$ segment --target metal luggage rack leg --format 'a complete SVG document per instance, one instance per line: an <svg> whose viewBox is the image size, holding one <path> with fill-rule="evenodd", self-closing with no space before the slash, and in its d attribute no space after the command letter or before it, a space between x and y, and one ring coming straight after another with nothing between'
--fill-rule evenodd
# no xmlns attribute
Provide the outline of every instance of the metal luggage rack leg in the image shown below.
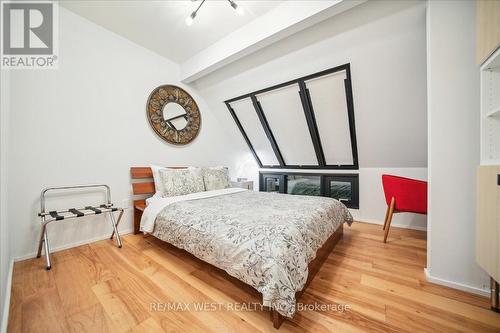
<svg viewBox="0 0 500 333"><path fill-rule="evenodd" d="M110 186L103 184L91 184L87 185L66 186L45 188L41 193L40 199L41 205L41 212L38 214L41 218L41 223L42 223L38 249L37 258L41 258L42 246L44 247L46 262L46 269L51 270L50 250L47 232L47 227L49 223L62 220L76 218L104 213L109 213L113 231L110 237L111 241L116 234L117 247L122 248L122 242L118 231L118 227L125 209L114 207L111 200ZM47 192L54 190L70 190L86 188L95 188L98 187L103 187L106 189L107 203L97 206L99 207L89 206L78 209L72 208L65 210L54 211L46 212L45 201L45 196ZM119 211L120 212L117 220L115 220L114 211Z"/></svg>

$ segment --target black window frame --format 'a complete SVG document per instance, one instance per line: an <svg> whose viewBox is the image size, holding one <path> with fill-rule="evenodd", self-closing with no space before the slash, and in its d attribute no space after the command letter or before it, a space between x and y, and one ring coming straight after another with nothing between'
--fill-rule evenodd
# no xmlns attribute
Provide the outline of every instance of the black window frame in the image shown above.
<svg viewBox="0 0 500 333"><path fill-rule="evenodd" d="M328 169L332 170L341 169L352 169L357 170L359 169L357 145L351 80L350 63L341 65L312 74L253 92L230 99L224 102L252 153L260 168L272 169L274 168L285 169ZM336 165L332 164L327 164L325 158L312 104L311 96L305 82L312 79L324 76L345 70L346 74L344 81L346 99L353 164ZM299 94L307 125L312 141L318 164L316 165L296 165L286 164L260 104L256 96L263 93L289 86L297 83L299 87ZM269 142L275 155L279 165L263 165L255 151L247 135L236 114L230 104L243 99L250 99L252 103Z"/></svg>
<svg viewBox="0 0 500 333"><path fill-rule="evenodd" d="M320 177L320 196L330 197L330 180L337 180L345 182L350 182L352 191L351 200L349 201L340 201L343 203L349 208L354 209L359 209L359 174L345 173L317 173L293 172L285 171L281 172L271 171L259 171L259 191L264 192L266 191L264 179L270 177L275 178L279 178L282 185L278 193L287 194L288 184L288 176L292 175L295 176L313 176Z"/></svg>

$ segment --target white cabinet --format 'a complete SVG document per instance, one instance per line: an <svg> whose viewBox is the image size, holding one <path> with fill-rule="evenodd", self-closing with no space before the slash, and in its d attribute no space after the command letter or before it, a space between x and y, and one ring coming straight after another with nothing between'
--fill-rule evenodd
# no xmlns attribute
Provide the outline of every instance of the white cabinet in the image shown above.
<svg viewBox="0 0 500 333"><path fill-rule="evenodd" d="M480 74L481 78L481 140L481 165L500 165L500 48L481 66Z"/></svg>

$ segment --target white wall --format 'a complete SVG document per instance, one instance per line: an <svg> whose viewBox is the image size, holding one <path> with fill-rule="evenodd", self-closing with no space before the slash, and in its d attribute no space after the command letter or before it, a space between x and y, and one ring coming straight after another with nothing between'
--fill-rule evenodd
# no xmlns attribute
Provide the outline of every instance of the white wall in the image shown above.
<svg viewBox="0 0 500 333"><path fill-rule="evenodd" d="M60 22L59 27L60 43L59 70L21 70L11 72L11 111L8 125L11 130L9 138L8 157L9 178L8 215L10 238L17 240L12 245L12 253L16 258L32 254L36 249L40 225L38 216L40 192L44 187L65 184L92 183L106 183L112 187L113 200L118 206L129 200L131 192L129 166L144 166L153 163L165 165L207 165L224 164L232 153L230 140L218 128L217 119L212 115L203 99L191 88L187 88L200 106L202 121L200 134L191 144L181 147L170 145L158 138L147 122L145 108L148 95L157 86L163 84L179 84L179 66L151 52L60 7ZM81 223L64 222L58 225L49 225L49 239L53 249L70 245L78 241L105 237L111 232L111 225L100 217ZM68 201L60 197L49 202L53 207L80 206L85 203L75 197ZM132 227L130 210L120 228L125 231ZM100 201L101 197L87 194L83 200Z"/></svg>
<svg viewBox="0 0 500 333"><path fill-rule="evenodd" d="M476 190L475 171L479 163L479 68L475 62L475 3L467 1L428 1L428 100L429 140L429 223L427 272L431 280L440 283L450 283L454 286L476 291L487 288L488 279L475 262L475 220Z"/></svg>
<svg viewBox="0 0 500 333"><path fill-rule="evenodd" d="M11 259L11 255L9 245L9 240L6 198L7 190L6 186L7 164L6 158L7 154L8 122L9 97L9 76L7 72L1 72L0 79L0 166L0 332L3 332L6 318L2 315L5 311L6 316L6 304L4 304L6 297L10 292L7 287L8 276Z"/></svg>
<svg viewBox="0 0 500 333"><path fill-rule="evenodd" d="M363 4L283 40L196 81L195 85L208 104L242 152L235 163L236 175L257 180L257 168L242 137L234 123L223 101L236 96L349 62L351 67L355 115L360 167L360 211L352 211L359 220L383 223L386 206L383 197L380 175L385 172L422 179L426 179L427 155L426 70L425 2L412 2L375 1ZM427 218L410 214L402 214L395 217L394 225L408 226L416 228L425 228Z"/></svg>

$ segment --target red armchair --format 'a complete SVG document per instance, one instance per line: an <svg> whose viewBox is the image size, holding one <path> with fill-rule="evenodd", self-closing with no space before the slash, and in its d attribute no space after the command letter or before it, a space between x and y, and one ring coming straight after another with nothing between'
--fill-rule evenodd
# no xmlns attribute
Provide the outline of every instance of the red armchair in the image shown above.
<svg viewBox="0 0 500 333"><path fill-rule="evenodd" d="M382 177L382 181L386 202L388 206L385 217L383 230L385 230L384 237L384 243L386 242L393 214L403 212L409 212L421 214L427 214L427 182L413 179L389 175L384 174Z"/></svg>

